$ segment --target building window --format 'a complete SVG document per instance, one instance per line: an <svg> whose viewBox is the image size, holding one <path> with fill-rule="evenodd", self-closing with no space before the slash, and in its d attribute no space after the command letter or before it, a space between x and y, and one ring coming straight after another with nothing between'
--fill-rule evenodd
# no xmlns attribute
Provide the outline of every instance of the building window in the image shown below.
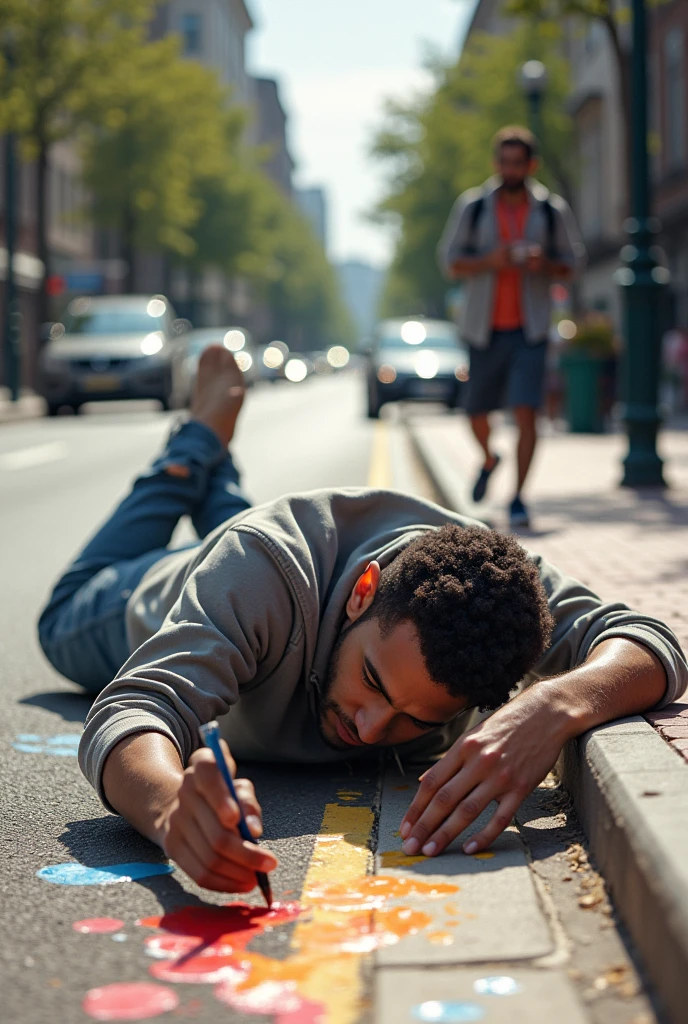
<svg viewBox="0 0 688 1024"><path fill-rule="evenodd" d="M180 30L183 41L183 54L186 56L198 56L201 52L201 43L202 19L200 14L189 13L181 15L180 22Z"/></svg>
<svg viewBox="0 0 688 1024"><path fill-rule="evenodd" d="M674 28L666 33L664 40L665 104L665 141L666 169L670 171L680 169L684 166L686 154L686 125L684 35L682 29Z"/></svg>

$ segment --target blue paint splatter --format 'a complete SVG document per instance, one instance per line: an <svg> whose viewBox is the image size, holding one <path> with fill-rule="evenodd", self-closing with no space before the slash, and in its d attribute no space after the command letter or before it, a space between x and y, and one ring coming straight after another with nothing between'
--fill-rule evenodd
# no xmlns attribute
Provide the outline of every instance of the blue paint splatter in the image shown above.
<svg viewBox="0 0 688 1024"><path fill-rule="evenodd" d="M52 883L66 885L100 885L131 881L148 877L172 873L174 869L172 865L157 863L134 862L103 866L98 868L88 867L77 862L67 862L61 864L49 865L35 872L39 878Z"/></svg>
<svg viewBox="0 0 688 1024"><path fill-rule="evenodd" d="M485 995L506 996L516 994L522 990L522 986L512 977L508 976L488 976L475 980L473 987L476 994Z"/></svg>
<svg viewBox="0 0 688 1024"><path fill-rule="evenodd" d="M41 753L56 756L77 756L81 734L66 734L45 738L35 734L18 734L12 745L15 750L26 753Z"/></svg>
<svg viewBox="0 0 688 1024"><path fill-rule="evenodd" d="M467 1024L481 1020L485 1015L485 1009L477 1004L468 1002L437 1001L433 1000L416 1005L412 1009L413 1016L418 1020L428 1024Z"/></svg>

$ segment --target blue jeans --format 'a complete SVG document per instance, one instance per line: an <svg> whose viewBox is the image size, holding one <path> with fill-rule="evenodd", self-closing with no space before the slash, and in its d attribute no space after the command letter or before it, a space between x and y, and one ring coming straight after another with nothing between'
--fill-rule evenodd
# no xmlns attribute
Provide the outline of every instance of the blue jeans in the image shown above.
<svg viewBox="0 0 688 1024"><path fill-rule="evenodd" d="M60 673L94 693L109 683L130 655L125 620L127 601L147 571L167 553L173 532L182 515L189 515L201 540L227 519L251 506L240 490L239 475L229 454L212 430L192 420L173 430L160 457L134 483L129 494L89 542L56 585L38 623L39 642L47 658Z"/></svg>

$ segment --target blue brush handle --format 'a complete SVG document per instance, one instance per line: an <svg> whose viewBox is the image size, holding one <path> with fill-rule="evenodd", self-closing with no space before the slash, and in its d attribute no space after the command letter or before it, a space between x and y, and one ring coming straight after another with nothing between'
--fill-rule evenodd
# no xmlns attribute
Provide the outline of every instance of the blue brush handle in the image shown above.
<svg viewBox="0 0 688 1024"><path fill-rule="evenodd" d="M243 839L256 845L256 840L251 834L246 822L241 804L238 798L231 775L221 748L220 742L219 727L215 720L199 727L199 732L206 746L212 751L219 769L232 797L239 808L240 818L238 825L239 832Z"/></svg>

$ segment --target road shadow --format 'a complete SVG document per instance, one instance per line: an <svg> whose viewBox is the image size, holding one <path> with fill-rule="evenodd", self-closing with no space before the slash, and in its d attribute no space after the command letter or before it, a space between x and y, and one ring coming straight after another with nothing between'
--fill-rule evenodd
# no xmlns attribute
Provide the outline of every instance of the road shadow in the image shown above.
<svg viewBox="0 0 688 1024"><path fill-rule="evenodd" d="M18 704L43 708L60 717L66 722L79 722L83 723L95 699L95 695L61 691L52 691L35 694L21 699Z"/></svg>

